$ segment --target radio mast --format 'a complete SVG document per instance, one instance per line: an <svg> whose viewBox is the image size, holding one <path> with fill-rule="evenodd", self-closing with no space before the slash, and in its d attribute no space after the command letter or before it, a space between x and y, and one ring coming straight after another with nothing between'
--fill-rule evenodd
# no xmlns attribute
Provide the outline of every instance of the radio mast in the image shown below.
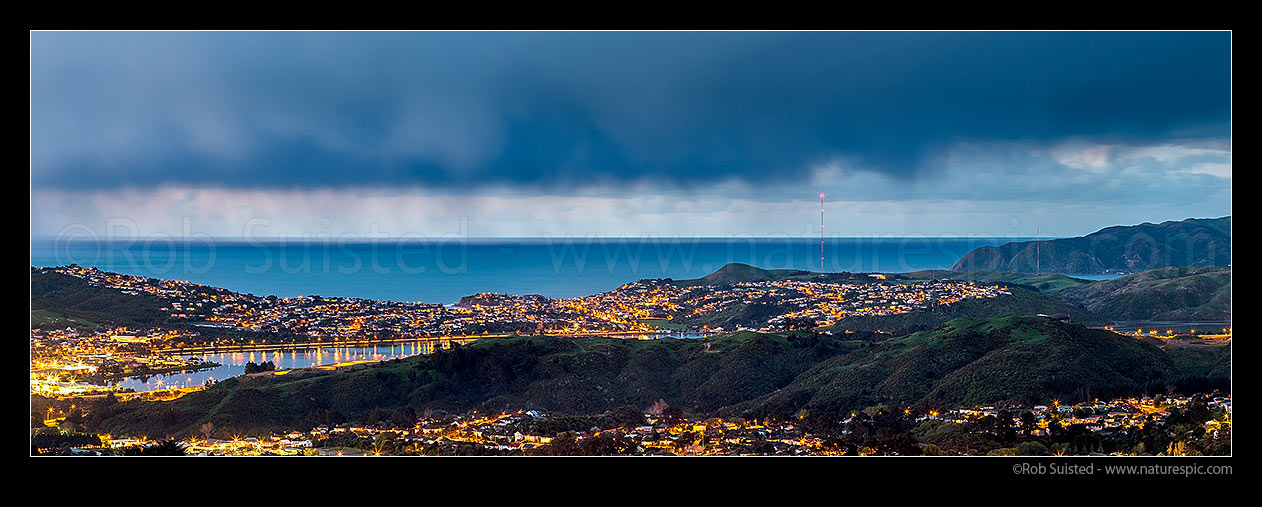
<svg viewBox="0 0 1262 507"><path fill-rule="evenodd" d="M1036 275L1041 275L1041 227L1036 227Z"/></svg>
<svg viewBox="0 0 1262 507"><path fill-rule="evenodd" d="M826 197L826 193L822 191L818 195L820 202L820 235L821 239L820 244L820 253L821 273L825 272L824 261L824 246L825 242L824 237L824 201Z"/></svg>

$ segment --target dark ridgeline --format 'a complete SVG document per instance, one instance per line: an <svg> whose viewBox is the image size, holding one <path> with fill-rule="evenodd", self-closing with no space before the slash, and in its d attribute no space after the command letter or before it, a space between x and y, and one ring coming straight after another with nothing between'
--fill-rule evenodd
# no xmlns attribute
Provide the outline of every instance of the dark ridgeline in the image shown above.
<svg viewBox="0 0 1262 507"><path fill-rule="evenodd" d="M203 422L249 434L307 428L333 421L363 421L373 413L431 409L453 412L540 408L573 415L601 414L625 405L646 409L661 399L688 412L747 417L787 416L800 412L837 414L879 405L927 410L977 403L1071 401L1230 386L1230 346L1206 354L1177 356L1160 348L1156 339L1135 339L1042 317L1004 317L989 319L957 319L930 331L874 342L843 334L738 332L699 341L539 337L490 338L440 353L380 363L354 372L297 372L282 376L237 377L169 402L120 404L96 410L88 422L90 430L118 434L193 436Z"/></svg>
<svg viewBox="0 0 1262 507"><path fill-rule="evenodd" d="M989 271L1023 273L1105 274L1116 273L1131 273L1172 266L1229 266L1231 262L1231 216L1214 219L1190 219L1152 224L1109 227L1083 237L1038 241L1014 242L995 247L982 247L971 251L952 267L952 271Z"/></svg>

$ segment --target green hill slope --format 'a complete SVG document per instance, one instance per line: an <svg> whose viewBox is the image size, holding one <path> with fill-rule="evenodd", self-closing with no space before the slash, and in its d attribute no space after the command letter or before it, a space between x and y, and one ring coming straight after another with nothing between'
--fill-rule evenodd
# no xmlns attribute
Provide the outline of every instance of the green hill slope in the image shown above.
<svg viewBox="0 0 1262 507"><path fill-rule="evenodd" d="M169 312L161 309L167 304L160 298L147 294L126 294L116 289L92 286L85 279L32 267L31 276L31 308L33 325L65 326L69 324L86 322L95 327L94 323L128 326L137 326L161 324L169 321Z"/></svg>
<svg viewBox="0 0 1262 507"><path fill-rule="evenodd" d="M1161 389L1184 374L1160 348L1135 339L1040 317L1006 317L994 319L956 319L936 329L878 343L816 365L786 387L730 409L755 414L791 413L795 410L834 412L882 404L927 408L1008 401L1028 403L1055 399L1076 400Z"/></svg>
<svg viewBox="0 0 1262 507"><path fill-rule="evenodd" d="M1057 294L1062 300L1083 307L1108 318L1122 320L1193 321L1229 321L1231 317L1231 268L1212 266L1199 267L1173 267L1157 269L1078 287L1067 289Z"/></svg>
<svg viewBox="0 0 1262 507"><path fill-rule="evenodd" d="M1209 384L1207 390L1216 388L1229 390L1231 382L1231 343L1219 346L1204 346L1166 347L1165 351L1186 376L1194 378L1203 377Z"/></svg>

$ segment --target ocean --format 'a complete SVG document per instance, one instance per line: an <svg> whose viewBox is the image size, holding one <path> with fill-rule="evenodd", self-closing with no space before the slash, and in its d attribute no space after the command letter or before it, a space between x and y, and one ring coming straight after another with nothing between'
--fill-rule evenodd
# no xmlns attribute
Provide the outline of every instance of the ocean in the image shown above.
<svg viewBox="0 0 1262 507"><path fill-rule="evenodd" d="M143 241L31 240L31 266L49 267L73 264L126 274L188 281L261 296L292 297L302 295L338 296L395 301L453 304L463 296L484 292L543 295L551 298L583 296L610 290L628 282L645 278L699 278L735 261L767 269L821 270L819 238L484 238L427 240L411 238L372 241L223 239L162 237ZM1010 237L931 238L925 237L826 238L822 271L879 272L892 273L949 268L972 249L1034 238Z"/></svg>

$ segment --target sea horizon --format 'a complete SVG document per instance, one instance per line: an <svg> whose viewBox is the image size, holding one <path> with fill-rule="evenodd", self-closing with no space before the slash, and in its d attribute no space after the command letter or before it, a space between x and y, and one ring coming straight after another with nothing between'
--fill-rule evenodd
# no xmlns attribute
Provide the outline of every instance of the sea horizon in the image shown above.
<svg viewBox="0 0 1262 507"><path fill-rule="evenodd" d="M869 272L896 273L950 268L973 248L1048 237L825 237L824 266L820 266L820 238L789 237L549 238L545 237L424 239L416 238L382 238L369 241L345 241L323 238L277 240L258 238L162 238L143 240L31 240L31 267L54 267L72 264L131 275L182 280L256 295L347 297L393 301L453 304L462 297L478 293L538 294L552 298L578 297L608 291L628 282L648 278L699 279L730 263L743 263L766 269L794 269L818 272Z"/></svg>

